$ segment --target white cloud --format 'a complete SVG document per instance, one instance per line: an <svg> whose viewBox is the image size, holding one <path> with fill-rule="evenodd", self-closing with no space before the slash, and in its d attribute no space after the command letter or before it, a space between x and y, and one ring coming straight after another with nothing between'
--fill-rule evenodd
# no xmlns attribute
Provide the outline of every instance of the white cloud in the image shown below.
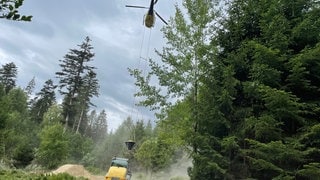
<svg viewBox="0 0 320 180"><path fill-rule="evenodd" d="M8 55L1 49L0 50L0 64L2 65L10 62L10 59Z"/></svg>
<svg viewBox="0 0 320 180"><path fill-rule="evenodd" d="M116 18L111 21L110 20L106 22L100 21L95 21L89 22L89 24L85 27L85 31L89 33L92 36L102 41L105 48L113 51L118 53L122 55L126 54L128 56L133 57L138 55L139 49L140 38L143 31L143 29L132 25L134 23L127 18Z"/></svg>

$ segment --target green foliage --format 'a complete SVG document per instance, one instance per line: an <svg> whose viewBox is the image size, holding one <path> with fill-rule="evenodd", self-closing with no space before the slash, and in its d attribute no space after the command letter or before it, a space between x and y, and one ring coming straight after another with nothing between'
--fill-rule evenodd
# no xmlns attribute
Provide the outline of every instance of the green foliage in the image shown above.
<svg viewBox="0 0 320 180"><path fill-rule="evenodd" d="M34 158L34 145L31 140L24 138L24 139L19 142L19 143L15 148L13 152L13 156L12 156L14 160L15 160L14 165L19 168L21 167L25 167L29 164L31 163L31 162Z"/></svg>
<svg viewBox="0 0 320 180"><path fill-rule="evenodd" d="M5 118L5 129L0 133L1 137L1 157L4 158L12 159L12 165L19 167L23 167L29 164L33 160L34 156L34 148L37 143L36 132L37 129L31 121L30 123L28 116L27 101L27 97L25 93L22 89L18 88L14 88L9 91L6 95L2 97L2 102L6 104L6 108L2 109L7 111L3 113Z"/></svg>
<svg viewBox="0 0 320 180"><path fill-rule="evenodd" d="M33 93L36 83L35 82L35 77L33 77L28 83L26 87L25 86L24 90L28 97Z"/></svg>
<svg viewBox="0 0 320 180"><path fill-rule="evenodd" d="M156 132L158 136L158 138L173 146L183 147L183 146L187 147L188 145L188 139L190 139L192 135L193 131L192 126L192 122L190 116L191 116L191 112L190 105L187 101L182 101L184 102L179 102L177 103L172 107L167 110L166 114L166 118L160 121L157 126L156 128Z"/></svg>
<svg viewBox="0 0 320 180"><path fill-rule="evenodd" d="M33 101L30 112L32 120L37 121L35 122L40 123L43 121L43 117L44 115L48 110L55 102L56 100L55 93L56 85L53 85L53 81L50 79L46 81L44 86L43 87L40 91L41 92L36 93L36 96Z"/></svg>
<svg viewBox="0 0 320 180"><path fill-rule="evenodd" d="M287 65L289 69L290 74L289 74L287 79L290 90L306 101L311 102L319 97L319 92L317 89L318 85L317 84L319 81L319 77L317 71L320 67L320 61L319 56L320 44L318 43L313 47L309 47L301 51L301 53L291 58Z"/></svg>
<svg viewBox="0 0 320 180"><path fill-rule="evenodd" d="M172 148L167 144L157 139L152 138L144 141L135 154L135 158L148 170L156 171L165 167L170 163L171 155L172 157L173 152Z"/></svg>
<svg viewBox="0 0 320 180"><path fill-rule="evenodd" d="M287 133L295 133L297 129L301 127L304 123L304 119L301 116L301 110L302 105L297 97L289 92L286 92L282 90L272 89L268 87L262 87L261 90L262 96L262 100L266 101L265 102L265 106L268 112L272 114L275 119L279 122L284 124L284 126L283 130Z"/></svg>
<svg viewBox="0 0 320 180"><path fill-rule="evenodd" d="M303 178L307 179L314 180L318 179L320 176L320 163L308 163L310 164L303 165L303 168L297 172L299 178Z"/></svg>
<svg viewBox="0 0 320 180"><path fill-rule="evenodd" d="M20 120L28 119L26 117L28 108L27 105L27 96L23 90L19 88L17 88L9 91L4 100L5 101L6 101L8 106L9 112L16 112L23 117L20 118L25 118Z"/></svg>
<svg viewBox="0 0 320 180"><path fill-rule="evenodd" d="M47 180L62 180L60 179L67 180L87 180L87 178L81 177L74 177L66 173L59 173L61 174L53 175L46 176L42 179Z"/></svg>
<svg viewBox="0 0 320 180"><path fill-rule="evenodd" d="M161 59L161 63L150 60L151 72L144 78L139 71L131 71L137 81L140 91L137 95L147 97L141 104L153 108L161 108L157 130L159 139L171 144L188 145L192 148L193 167L188 171L191 179L311 179L317 177L319 157L319 93L320 71L319 40L319 3L311 0L304 1L300 0L254 0L221 2L214 7L214 2L187 0L183 2L184 11L177 7L175 16L170 25L164 28L164 35L167 40L167 46L161 51L156 51ZM150 83L154 76L158 81L159 87ZM148 142L149 150L156 143ZM180 100L173 104L172 97Z"/></svg>
<svg viewBox="0 0 320 180"><path fill-rule="evenodd" d="M25 0L1 0L0 3L0 18L5 18L9 20L24 21L31 21L32 17L33 16L29 16L21 15L19 14L18 9L23 5L23 1Z"/></svg>
<svg viewBox="0 0 320 180"><path fill-rule="evenodd" d="M16 83L17 73L17 69L16 65L12 62L4 65L3 64L1 69L0 67L0 84L3 85L4 90L6 94L13 88L15 87Z"/></svg>
<svg viewBox="0 0 320 180"><path fill-rule="evenodd" d="M98 143L106 137L108 128L107 121L107 115L105 110L103 110L98 114L96 114L96 111L92 111L90 115L88 116L89 126L86 133L96 142Z"/></svg>
<svg viewBox="0 0 320 180"><path fill-rule="evenodd" d="M69 152L68 159L69 162L81 162L81 161L84 157L86 155L90 152L91 152L93 146L93 142L92 139L85 137L78 133L69 133L66 135L69 142L68 145Z"/></svg>
<svg viewBox="0 0 320 180"><path fill-rule="evenodd" d="M244 125L243 130L246 137L249 137L260 141L261 142L270 142L270 141L279 139L281 136L282 131L280 127L282 124L272 117L270 116L264 115L258 118L252 117L250 117L245 119L244 121Z"/></svg>
<svg viewBox="0 0 320 180"><path fill-rule="evenodd" d="M199 142L196 144L197 150L192 152L193 163L193 167L188 170L189 176L192 178L198 178L203 179L207 178L214 179L220 179L224 177L227 173L226 169L228 166L228 159L221 154L215 149L221 149L221 144L219 141L219 139L213 136L204 136L199 134L199 135L194 138L194 142L195 141ZM227 146L225 150L226 152L227 150Z"/></svg>
<svg viewBox="0 0 320 180"><path fill-rule="evenodd" d="M48 110L44 113L43 118L42 126L48 126L53 125L59 123L63 121L63 117L62 114L63 110L61 106L62 105L54 104L52 106L48 108Z"/></svg>
<svg viewBox="0 0 320 180"><path fill-rule="evenodd" d="M86 178L81 177L77 178L70 175L66 173L62 173L54 175L54 174L49 175L43 174L39 174L29 173L21 171L14 170L10 171L5 171L1 170L0 173L0 179L6 179L23 180L27 179L38 180L62 180L60 179L67 180L86 180Z"/></svg>
<svg viewBox="0 0 320 180"><path fill-rule="evenodd" d="M0 84L0 158L4 158L3 157L5 153L5 141L3 128L4 130L6 127L6 125L8 117L7 111L8 113L8 107L3 99L4 94L4 90L3 85Z"/></svg>
<svg viewBox="0 0 320 180"><path fill-rule="evenodd" d="M134 133L133 131L135 140L137 146L141 145L141 144L145 139L146 134L145 133L145 126L143 121L141 120L142 121L137 121L135 125L134 126Z"/></svg>
<svg viewBox="0 0 320 180"><path fill-rule="evenodd" d="M79 110L80 115L79 115L76 127L76 133L80 132L80 133L84 134L86 129L88 128L88 121L86 117L86 115L90 105L95 106L90 100L93 96L99 97L99 91L98 93L99 88L99 84L97 79L97 75L94 71L90 69L84 77L83 80L81 87L80 93L78 96L78 104L80 111ZM99 115L98 119L101 124L100 132L98 132L99 136L103 136L105 134L101 131L107 132L106 117L106 115L104 111L104 109L100 115ZM74 123L73 128L74 130L75 125Z"/></svg>
<svg viewBox="0 0 320 180"><path fill-rule="evenodd" d="M320 11L318 7L311 7L311 8L308 13L305 14L303 18L292 30L292 38L294 42L298 42L300 43L294 44L300 49L304 49L304 48L309 46L313 46L318 43L320 39L319 35L320 21L318 15ZM313 2L314 4L317 2Z"/></svg>
<svg viewBox="0 0 320 180"><path fill-rule="evenodd" d="M312 126L309 131L309 132L306 133L302 136L300 141L308 147L313 147L320 148L320 124L315 124L317 125Z"/></svg>
<svg viewBox="0 0 320 180"><path fill-rule="evenodd" d="M8 107L7 102L3 100L3 96L1 94L0 92L0 94L0 130L6 127L6 123L8 116L7 111L8 113ZM2 87L1 89L1 83L0 86L0 91L1 92ZM2 132L1 130L0 132Z"/></svg>
<svg viewBox="0 0 320 180"><path fill-rule="evenodd" d="M57 123L52 125L44 127L39 134L40 142L39 148L36 153L36 158L39 163L43 166L47 168L51 169L55 168L66 160L68 156L69 150L69 143L66 136L63 133L63 128L61 124Z"/></svg>
<svg viewBox="0 0 320 180"><path fill-rule="evenodd" d="M233 136L228 137L224 138L223 137L221 144L222 153L226 154L225 155L225 156L229 156L229 159L234 159L235 154L239 152L240 150L240 146L239 146L237 141L237 137Z"/></svg>
<svg viewBox="0 0 320 180"><path fill-rule="evenodd" d="M261 143L257 141L253 140L248 140L248 145L247 149L242 151L247 155L245 157L247 158L250 165L251 171L255 177L260 178L270 178L275 177L279 175L287 170L294 170L299 167L301 162L304 162L304 155L297 143L295 139L289 139L284 143L280 141L273 141L269 143Z"/></svg>

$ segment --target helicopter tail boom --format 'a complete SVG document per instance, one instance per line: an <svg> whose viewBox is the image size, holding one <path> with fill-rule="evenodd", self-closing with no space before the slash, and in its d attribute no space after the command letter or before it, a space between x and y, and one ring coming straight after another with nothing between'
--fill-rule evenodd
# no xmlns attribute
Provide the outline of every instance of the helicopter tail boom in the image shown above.
<svg viewBox="0 0 320 180"><path fill-rule="evenodd" d="M140 6L129 5L125 5L125 7L136 8L150 9L148 7Z"/></svg>

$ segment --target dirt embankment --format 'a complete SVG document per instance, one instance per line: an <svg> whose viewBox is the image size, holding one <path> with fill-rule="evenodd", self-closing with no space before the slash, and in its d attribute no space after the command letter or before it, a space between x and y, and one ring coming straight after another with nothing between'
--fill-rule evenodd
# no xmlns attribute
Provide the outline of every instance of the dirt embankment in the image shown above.
<svg viewBox="0 0 320 180"><path fill-rule="evenodd" d="M97 176L93 175L85 169L82 165L70 164L66 164L51 172L54 174L65 173L67 173L71 175L71 176L78 177L84 177L89 179L90 180L102 180L105 178L102 176Z"/></svg>

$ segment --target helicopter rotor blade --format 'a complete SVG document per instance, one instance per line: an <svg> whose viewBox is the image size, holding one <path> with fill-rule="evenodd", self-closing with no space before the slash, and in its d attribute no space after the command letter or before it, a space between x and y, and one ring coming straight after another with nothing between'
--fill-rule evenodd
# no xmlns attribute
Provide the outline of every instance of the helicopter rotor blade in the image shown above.
<svg viewBox="0 0 320 180"><path fill-rule="evenodd" d="M129 5L125 5L125 7L136 8L150 9L148 7L140 6Z"/></svg>
<svg viewBox="0 0 320 180"><path fill-rule="evenodd" d="M155 11L154 11L157 16L167 25L169 24Z"/></svg>

